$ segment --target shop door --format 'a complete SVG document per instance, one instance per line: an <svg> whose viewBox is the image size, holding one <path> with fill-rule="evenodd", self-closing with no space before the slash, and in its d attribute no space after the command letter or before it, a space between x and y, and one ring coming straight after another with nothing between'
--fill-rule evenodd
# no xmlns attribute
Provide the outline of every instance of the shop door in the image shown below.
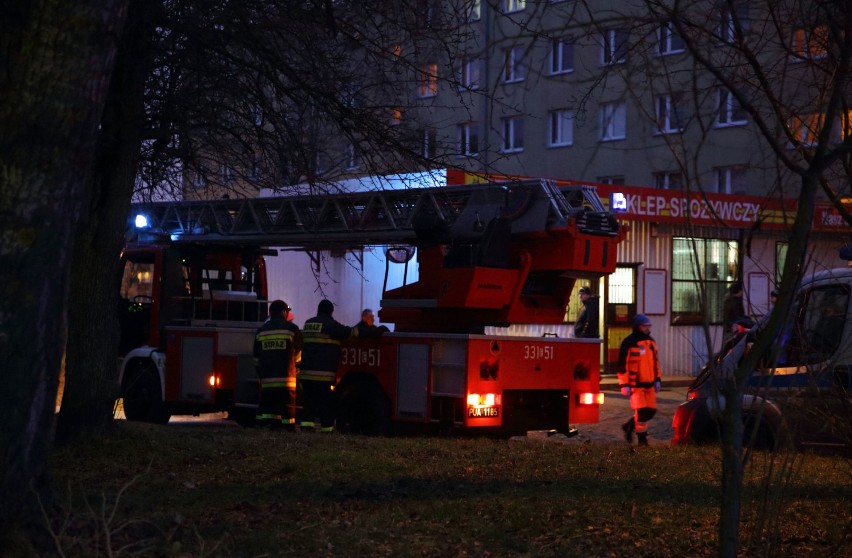
<svg viewBox="0 0 852 558"><path fill-rule="evenodd" d="M636 313L636 301L637 295L636 288L637 265L619 265L614 272L605 278L606 284L606 301L604 315L604 374L615 374L618 361L619 351L621 343L632 331L631 320Z"/></svg>

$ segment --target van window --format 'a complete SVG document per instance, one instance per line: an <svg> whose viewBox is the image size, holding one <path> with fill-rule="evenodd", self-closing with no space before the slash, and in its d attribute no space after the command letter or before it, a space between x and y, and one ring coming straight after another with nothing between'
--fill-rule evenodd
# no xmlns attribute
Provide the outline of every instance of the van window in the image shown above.
<svg viewBox="0 0 852 558"><path fill-rule="evenodd" d="M786 354L781 365L794 366L824 361L832 357L839 347L848 318L850 291L848 285L829 285L814 288L802 294L797 302L799 309L793 315L797 316L792 329L786 333L782 341Z"/></svg>

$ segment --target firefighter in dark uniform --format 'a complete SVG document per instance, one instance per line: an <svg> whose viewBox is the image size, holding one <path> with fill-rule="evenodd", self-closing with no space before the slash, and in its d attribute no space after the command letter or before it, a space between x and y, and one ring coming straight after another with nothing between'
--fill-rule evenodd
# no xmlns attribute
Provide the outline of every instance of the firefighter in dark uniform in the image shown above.
<svg viewBox="0 0 852 558"><path fill-rule="evenodd" d="M317 315L305 322L303 330L303 347L299 375L302 397L302 410L300 426L303 430L314 430L319 424L321 432L333 432L334 422L333 391L340 354L340 344L343 339L358 335L358 329L341 324L332 317L334 306L329 300L323 299L318 306Z"/></svg>
<svg viewBox="0 0 852 558"><path fill-rule="evenodd" d="M639 445L648 445L647 434L647 424L657 412L656 395L661 389L661 378L657 344L650 335L651 320L643 314L637 314L633 321L633 332L625 338L620 347L617 375L622 394L629 396L634 415L622 426L627 443L632 443L632 435L636 432Z"/></svg>
<svg viewBox="0 0 852 558"><path fill-rule="evenodd" d="M261 393L257 418L260 422L276 426L293 424L295 420L292 403L296 384L295 371L295 361L302 344L302 335L297 325L287 319L291 308L282 300L274 300L269 307L269 318L256 332L253 352L260 379Z"/></svg>

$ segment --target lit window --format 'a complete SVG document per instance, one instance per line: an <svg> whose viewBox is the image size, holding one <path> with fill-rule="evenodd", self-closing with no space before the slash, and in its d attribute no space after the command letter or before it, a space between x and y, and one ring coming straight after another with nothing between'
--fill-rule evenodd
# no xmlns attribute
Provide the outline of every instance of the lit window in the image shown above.
<svg viewBox="0 0 852 558"><path fill-rule="evenodd" d="M703 323L705 314L710 324L718 324L722 322L723 301L730 284L738 278L739 247L736 241L716 239L673 237L672 242L671 320L673 325L697 325Z"/></svg>
<svg viewBox="0 0 852 558"><path fill-rule="evenodd" d="M747 175L747 170L745 166L736 165L738 166L718 167L714 170L715 186L715 192L729 194L742 194L746 192L747 185L746 181Z"/></svg>
<svg viewBox="0 0 852 558"><path fill-rule="evenodd" d="M793 33L793 40L792 51L795 57L803 59L810 59L821 58L826 56L830 38L827 26L820 26L813 29L796 29Z"/></svg>
<svg viewBox="0 0 852 558"><path fill-rule="evenodd" d="M628 44L627 40L628 36L627 30L623 29L609 29L604 32L602 39L601 64L606 65L624 63L626 59Z"/></svg>
<svg viewBox="0 0 852 558"><path fill-rule="evenodd" d="M601 127L601 140L607 141L612 140L626 139L626 104L622 102L618 103L609 103L601 105L600 119Z"/></svg>
<svg viewBox="0 0 852 558"><path fill-rule="evenodd" d="M672 22L666 22L659 27L657 32L658 38L658 50L659 54L664 55L684 52L684 43L681 37L676 34Z"/></svg>
<svg viewBox="0 0 852 558"><path fill-rule="evenodd" d="M458 126L458 152L460 156L471 156L479 154L479 137L478 125L475 123L468 123Z"/></svg>
<svg viewBox="0 0 852 558"><path fill-rule="evenodd" d="M458 79L460 86L469 89L478 89L480 77L480 59L462 59L462 60L459 66L459 72Z"/></svg>
<svg viewBox="0 0 852 558"><path fill-rule="evenodd" d="M681 94L671 94L658 97L656 103L656 111L658 130L662 133L674 133L681 132L684 127L684 119L687 108L685 103Z"/></svg>
<svg viewBox="0 0 852 558"><path fill-rule="evenodd" d="M523 151L524 145L524 120L520 117L511 117L501 119L502 127L502 151L506 153L511 152L518 152Z"/></svg>
<svg viewBox="0 0 852 558"><path fill-rule="evenodd" d="M655 187L658 189L663 189L682 190L684 185L683 174L679 172L661 172L653 174Z"/></svg>
<svg viewBox="0 0 852 558"><path fill-rule="evenodd" d="M419 71L418 88L418 96L422 98L433 97L437 95L438 89L438 64L428 64L421 67Z"/></svg>
<svg viewBox="0 0 852 558"><path fill-rule="evenodd" d="M789 125L791 137L793 138L792 147L800 146L813 146L817 143L820 131L824 123L823 115L819 113L814 113L808 115L792 117Z"/></svg>
<svg viewBox="0 0 852 558"><path fill-rule="evenodd" d="M573 144L573 133L574 115L573 111L567 110L556 110L549 113L548 145L552 147L563 146L569 146Z"/></svg>
<svg viewBox="0 0 852 558"><path fill-rule="evenodd" d="M741 106L739 102L731 92L725 89L720 89L718 93L718 111L717 126L721 127L724 126L741 125L747 123L747 113Z"/></svg>
<svg viewBox="0 0 852 558"><path fill-rule="evenodd" d="M501 9L503 13L508 13L520 11L525 9L526 0L502 0Z"/></svg>
<svg viewBox="0 0 852 558"><path fill-rule="evenodd" d="M558 39L553 41L550 56L550 74L556 74L567 73L573 71L574 65L574 40Z"/></svg>
<svg viewBox="0 0 852 558"><path fill-rule="evenodd" d="M524 46L517 46L504 51L504 62L503 81L507 83L522 81L525 77L525 70L522 62L524 51Z"/></svg>
<svg viewBox="0 0 852 558"><path fill-rule="evenodd" d="M397 108L392 109L390 125L395 126L400 125L402 120L402 109L399 107L395 107Z"/></svg>

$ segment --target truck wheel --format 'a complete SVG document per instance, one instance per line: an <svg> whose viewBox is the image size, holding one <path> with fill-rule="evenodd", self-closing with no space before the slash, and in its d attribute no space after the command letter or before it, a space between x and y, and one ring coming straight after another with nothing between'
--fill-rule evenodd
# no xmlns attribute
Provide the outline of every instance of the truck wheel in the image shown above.
<svg viewBox="0 0 852 558"><path fill-rule="evenodd" d="M370 435L386 435L390 434L391 418L390 402L379 385L371 377L342 383L336 391L337 401L337 429L342 432Z"/></svg>
<svg viewBox="0 0 852 558"><path fill-rule="evenodd" d="M123 407L127 420L165 424L170 420L170 414L166 410L162 399L159 376L153 363L149 361L136 367L131 372L129 369L122 382L122 389Z"/></svg>

